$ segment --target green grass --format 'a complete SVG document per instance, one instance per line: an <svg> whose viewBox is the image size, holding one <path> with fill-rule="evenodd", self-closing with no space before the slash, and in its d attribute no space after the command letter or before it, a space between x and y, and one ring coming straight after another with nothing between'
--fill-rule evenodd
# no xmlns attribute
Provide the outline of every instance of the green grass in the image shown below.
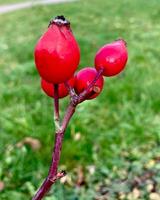
<svg viewBox="0 0 160 200"><path fill-rule="evenodd" d="M119 0L112 1L100 0L86 0L73 3L39 7L5 14L0 16L0 26L4 29L0 33L0 137L0 178L5 184L5 188L0 194L0 199L5 200L23 200L31 199L31 197L46 175L50 161L53 139L52 100L44 95L40 88L40 80L34 65L33 52L37 40L46 29L50 18L59 14L63 14L71 21L73 31L80 45L81 51L81 61L79 69L85 66L93 66L94 55L100 46L121 37L127 41L129 52L129 61L124 73L116 77L106 79L103 93L96 99L92 101L87 101L78 107L77 112L73 118L66 133L62 153L60 169L66 169L69 177L65 184L56 183L51 192L52 196L46 198L46 200L81 200L102 199L106 195L111 199L118 199L119 194L125 194L127 200L135 198L128 196L133 194L131 187L136 177L140 177L149 171L154 171L154 176L143 181L137 187L141 194L140 200L148 200L151 192L146 189L149 181L153 186L156 181L155 192L160 193L160 176L157 172L160 168L159 158L160 154L160 88L159 51L160 26L159 19L160 4L158 0L148 1L143 0L139 1ZM29 136L39 139L42 144L40 151L34 151L28 146L17 148L16 143ZM76 187L77 171L78 166L83 166L86 183L83 187ZM89 174L88 168L91 164L97 169L93 175ZM67 104L68 98L61 102L63 113ZM77 142L74 137L79 132L81 136Z"/></svg>

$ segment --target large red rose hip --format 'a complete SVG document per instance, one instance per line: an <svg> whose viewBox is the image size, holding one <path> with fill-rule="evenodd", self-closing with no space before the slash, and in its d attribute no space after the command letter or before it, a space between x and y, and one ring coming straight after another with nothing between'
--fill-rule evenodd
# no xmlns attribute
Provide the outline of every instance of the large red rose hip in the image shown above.
<svg viewBox="0 0 160 200"><path fill-rule="evenodd" d="M80 57L80 52L79 47L75 39L71 30L69 21L67 21L63 16L59 16L50 22L48 29L42 36L39 40L35 48L35 63L38 71L41 77L47 81L56 84L64 82L70 79L73 75L79 63Z"/></svg>
<svg viewBox="0 0 160 200"><path fill-rule="evenodd" d="M41 79L41 87L42 89L48 96L53 98L54 96L54 86L53 84L48 82L43 79ZM67 96L68 95L68 91L64 83L60 83L62 84L59 84L58 89L58 94L59 98L63 98ZM71 78L68 82L69 85L73 87L74 87L74 78Z"/></svg>
<svg viewBox="0 0 160 200"><path fill-rule="evenodd" d="M97 70L95 68L91 67L87 67L82 69L76 74L75 79L75 84L74 88L77 94L79 94L85 90L90 84L93 81L97 74ZM89 94L87 97L87 99L92 99L97 97L101 92L103 88L104 81L103 76L100 76L98 80L96 82L94 86L90 89Z"/></svg>
<svg viewBox="0 0 160 200"><path fill-rule="evenodd" d="M113 76L121 72L124 68L127 62L128 57L127 46L126 48L126 43L124 40L120 39L118 40L113 42L105 45L101 48L99 50L96 54L95 59L95 66L98 71L102 66L104 68L103 75L106 76Z"/></svg>

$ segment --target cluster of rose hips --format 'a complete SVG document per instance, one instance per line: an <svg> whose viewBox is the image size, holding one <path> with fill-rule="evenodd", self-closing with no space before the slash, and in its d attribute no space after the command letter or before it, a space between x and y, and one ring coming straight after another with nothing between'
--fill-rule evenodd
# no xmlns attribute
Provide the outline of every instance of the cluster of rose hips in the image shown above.
<svg viewBox="0 0 160 200"><path fill-rule="evenodd" d="M86 67L75 73L79 63L80 59L80 50L71 30L69 21L64 18L64 16L57 16L55 19L51 20L47 30L42 36L39 40L35 48L35 63L38 71L41 77L41 86L44 92L49 96L53 98L54 96L54 89L53 85L58 84L58 98L65 98L68 94L68 90L66 86L66 81L70 87L74 88L77 95L81 94L92 82L95 78L98 72L101 70L101 74L100 75L94 84L89 90L86 99L92 99L97 97L101 92L103 88L104 80L103 76L113 76L119 74L124 68L126 64L128 57L126 42L122 39L117 40L111 43L105 45L99 49L95 56L94 67Z"/></svg>
<svg viewBox="0 0 160 200"><path fill-rule="evenodd" d="M33 198L33 200L41 200L49 190L52 184L57 180L66 174L63 172L57 172L58 168L58 164L60 159L60 155L62 146L63 137L68 124L72 116L75 111L76 106L83 101L87 99L92 99L97 97L101 92L103 88L104 81L103 76L113 76L121 72L124 68L126 64L128 58L128 54L125 41L121 39L105 45L99 49L95 56L94 67L86 67L75 73L80 61L80 50L71 30L69 21L64 18L64 16L57 16L55 19L51 20L47 30L42 36L39 40L35 48L35 63L38 71L41 77L41 86L45 93L50 97L54 98L54 120L56 129L54 151L53 149L52 160L48 175L39 189ZM62 98L68 95L70 93L71 100L63 119L61 124L59 118L59 98Z"/></svg>

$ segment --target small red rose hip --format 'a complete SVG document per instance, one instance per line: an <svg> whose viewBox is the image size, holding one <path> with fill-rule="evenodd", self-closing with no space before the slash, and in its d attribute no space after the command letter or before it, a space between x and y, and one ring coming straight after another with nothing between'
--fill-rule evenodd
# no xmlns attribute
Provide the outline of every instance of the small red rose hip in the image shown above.
<svg viewBox="0 0 160 200"><path fill-rule="evenodd" d="M41 37L38 42L35 48L34 57L35 55L35 63L40 76L48 82L55 84L61 83L66 81L70 79L73 75L78 66L80 58L80 52L78 44L75 39L71 29L69 21L68 21L63 17L65 16L57 16L55 19L50 22L48 29Z"/></svg>
<svg viewBox="0 0 160 200"><path fill-rule="evenodd" d="M42 89L48 96L53 98L54 96L54 88L53 84L48 82L43 79L41 79L41 87ZM67 88L66 88L64 83L60 83L62 84L59 84L58 88L59 98L63 98L67 96L68 95L68 91ZM70 86L74 87L74 78L71 78L68 82Z"/></svg>
<svg viewBox="0 0 160 200"><path fill-rule="evenodd" d="M118 40L113 42L105 45L101 48L99 50L96 54L95 59L95 66L98 71L102 66L104 68L103 75L106 76L113 76L120 73L124 68L127 62L128 58L128 54L127 50L126 43L124 40L120 39Z"/></svg>
<svg viewBox="0 0 160 200"><path fill-rule="evenodd" d="M88 86L94 79L97 74L97 70L95 68L89 67L87 67L82 69L76 74L75 79L75 87L74 87L77 94L79 94L85 90ZM87 99L92 99L97 97L101 92L103 88L104 81L103 76L100 76L98 80L96 81L95 85L91 88L89 93L87 97Z"/></svg>

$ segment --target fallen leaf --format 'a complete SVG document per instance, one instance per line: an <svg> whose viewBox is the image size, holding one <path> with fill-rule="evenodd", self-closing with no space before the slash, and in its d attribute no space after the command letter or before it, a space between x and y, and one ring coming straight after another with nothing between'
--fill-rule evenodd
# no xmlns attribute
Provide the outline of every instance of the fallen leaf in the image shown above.
<svg viewBox="0 0 160 200"><path fill-rule="evenodd" d="M5 186L3 181L0 181L0 191L4 190Z"/></svg>
<svg viewBox="0 0 160 200"><path fill-rule="evenodd" d="M95 200L109 200L108 196L106 195L102 196L98 196L93 199Z"/></svg>
<svg viewBox="0 0 160 200"><path fill-rule="evenodd" d="M140 190L138 188L134 188L132 192L133 196L134 199L138 199L140 196Z"/></svg>
<svg viewBox="0 0 160 200"><path fill-rule="evenodd" d="M148 161L146 165L146 168L151 168L156 164L155 160L151 159L153 160Z"/></svg>
<svg viewBox="0 0 160 200"><path fill-rule="evenodd" d="M144 183L145 182L149 179L151 179L155 174L155 173L151 171L148 171L146 172L142 175L138 177L135 177L132 183L131 182L132 187L137 187Z"/></svg>
<svg viewBox="0 0 160 200"><path fill-rule="evenodd" d="M95 166L93 165L89 165L91 166L87 166L87 169L92 176L95 172Z"/></svg>
<svg viewBox="0 0 160 200"><path fill-rule="evenodd" d="M149 183L148 185L147 183L147 191L149 192L153 191L154 187L153 183Z"/></svg>
<svg viewBox="0 0 160 200"><path fill-rule="evenodd" d="M151 200L160 200L160 194L156 193L152 193L149 195L150 199Z"/></svg>
<svg viewBox="0 0 160 200"><path fill-rule="evenodd" d="M124 193L120 193L119 195L119 199L122 200L124 200L126 198L126 194Z"/></svg>
<svg viewBox="0 0 160 200"><path fill-rule="evenodd" d="M76 184L77 186L81 186L85 184L85 178L83 168L84 167L80 166L77 168L77 180Z"/></svg>
<svg viewBox="0 0 160 200"><path fill-rule="evenodd" d="M75 141L79 141L81 139L81 135L79 131L78 134L77 132L74 136L74 139Z"/></svg>
<svg viewBox="0 0 160 200"><path fill-rule="evenodd" d="M21 141L16 144L17 147L20 148L27 144L28 145L34 150L39 150L41 148L41 144L39 140L31 137L27 137L25 138Z"/></svg>

